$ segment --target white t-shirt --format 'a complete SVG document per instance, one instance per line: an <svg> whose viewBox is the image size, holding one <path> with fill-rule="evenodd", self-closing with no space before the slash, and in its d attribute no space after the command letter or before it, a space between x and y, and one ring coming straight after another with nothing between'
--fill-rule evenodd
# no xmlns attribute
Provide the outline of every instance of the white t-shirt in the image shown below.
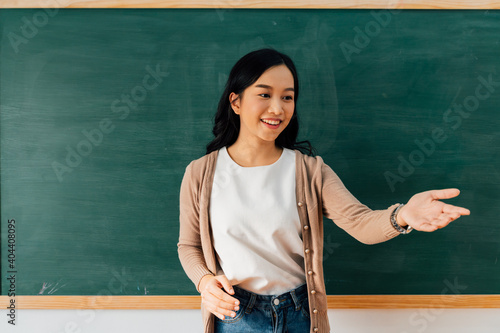
<svg viewBox="0 0 500 333"><path fill-rule="evenodd" d="M305 278L302 235L296 200L295 167L295 151L288 149L284 149L279 159L271 165L252 167L243 167L232 161L225 147L220 149L217 160L210 203L210 217L216 254L223 272L232 284L258 294L275 295L294 289L305 282Z"/></svg>

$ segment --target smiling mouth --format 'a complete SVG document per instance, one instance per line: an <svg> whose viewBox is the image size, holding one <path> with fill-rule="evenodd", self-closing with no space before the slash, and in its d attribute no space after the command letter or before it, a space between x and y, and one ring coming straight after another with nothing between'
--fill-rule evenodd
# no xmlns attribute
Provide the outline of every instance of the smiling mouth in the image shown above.
<svg viewBox="0 0 500 333"><path fill-rule="evenodd" d="M274 126L278 125L283 121L279 120L269 120L261 119L261 121L267 124Z"/></svg>

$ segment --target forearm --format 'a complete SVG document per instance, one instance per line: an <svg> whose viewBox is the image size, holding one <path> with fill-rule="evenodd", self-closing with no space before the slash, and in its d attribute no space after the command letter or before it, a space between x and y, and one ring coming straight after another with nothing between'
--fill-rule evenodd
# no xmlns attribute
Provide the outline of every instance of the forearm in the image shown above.
<svg viewBox="0 0 500 333"><path fill-rule="evenodd" d="M203 277L207 275L214 275L208 268L201 248L194 246L178 243L178 253L181 264L183 268L187 275L194 284L199 292L201 290L200 283Z"/></svg>
<svg viewBox="0 0 500 333"><path fill-rule="evenodd" d="M397 203L384 210L372 210L361 204L357 209L353 208L347 211L353 214L340 215L342 214L335 215L333 219L336 224L359 241L365 244L377 244L391 239L400 234L392 225L390 221L390 216L392 212L397 206Z"/></svg>
<svg viewBox="0 0 500 333"><path fill-rule="evenodd" d="M361 203L349 192L340 179L326 164L323 168L323 213L326 217L331 219L340 227L352 236L361 242L367 244L374 244L386 241L397 236L399 234L396 229L392 226L390 219L391 214L398 204L392 205L386 209L382 210L373 210Z"/></svg>

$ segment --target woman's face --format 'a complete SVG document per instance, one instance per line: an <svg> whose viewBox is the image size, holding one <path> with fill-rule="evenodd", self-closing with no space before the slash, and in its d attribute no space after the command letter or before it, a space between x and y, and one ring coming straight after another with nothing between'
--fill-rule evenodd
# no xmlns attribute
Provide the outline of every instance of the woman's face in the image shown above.
<svg viewBox="0 0 500 333"><path fill-rule="evenodd" d="M286 127L289 123L294 111L295 104L294 95L294 79L290 70L284 65L279 65L270 68L263 73L255 83L245 89L243 93L239 95L232 93L229 97L233 111L240 116L240 128L239 139L258 141L274 142L279 135Z"/></svg>

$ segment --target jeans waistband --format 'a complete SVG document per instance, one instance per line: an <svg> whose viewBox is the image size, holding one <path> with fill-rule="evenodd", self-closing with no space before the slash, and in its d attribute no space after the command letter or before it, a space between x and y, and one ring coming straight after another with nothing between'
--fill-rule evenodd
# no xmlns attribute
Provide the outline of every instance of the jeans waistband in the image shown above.
<svg viewBox="0 0 500 333"><path fill-rule="evenodd" d="M256 294L247 290L234 286L235 296L240 301L241 304L247 307L246 312L250 312L253 307L264 308L273 308L277 310L289 306L294 306L296 310L299 310L304 299L307 299L307 284L304 284L294 289L279 295L264 295Z"/></svg>

